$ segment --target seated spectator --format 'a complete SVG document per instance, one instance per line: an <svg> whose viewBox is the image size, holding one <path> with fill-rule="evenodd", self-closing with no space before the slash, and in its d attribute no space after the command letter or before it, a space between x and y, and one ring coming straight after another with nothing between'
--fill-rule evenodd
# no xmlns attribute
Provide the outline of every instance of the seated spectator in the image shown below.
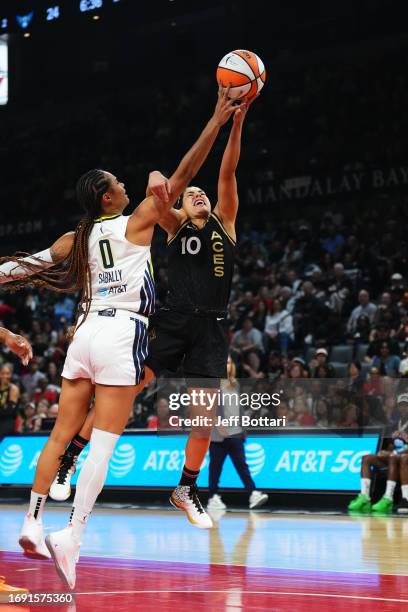
<svg viewBox="0 0 408 612"><path fill-rule="evenodd" d="M329 296L329 307L334 311L341 315L348 310L351 296L353 289L353 285L351 280L347 274L345 273L344 266L341 262L337 262L333 267L333 274L329 280L328 292Z"/></svg>
<svg viewBox="0 0 408 612"><path fill-rule="evenodd" d="M25 389L29 394L30 399L33 398L35 390L38 384L41 379L45 378L45 374L39 371L39 359L35 357L29 362L29 369L28 373L23 375L21 379L23 385Z"/></svg>
<svg viewBox="0 0 408 612"><path fill-rule="evenodd" d="M296 357L289 363L288 372L288 378L309 378L309 373L307 367L304 360L300 357Z"/></svg>
<svg viewBox="0 0 408 612"><path fill-rule="evenodd" d="M36 413L33 418L34 426L34 431L36 432L42 430L42 422L46 419L48 415L49 403L46 399L41 399L36 408Z"/></svg>
<svg viewBox="0 0 408 612"><path fill-rule="evenodd" d="M29 402L24 405L23 411L23 415L22 424L19 432L26 433L35 432L35 423L36 411L34 402Z"/></svg>
<svg viewBox="0 0 408 612"><path fill-rule="evenodd" d="M46 416L42 418L40 426L40 431L46 431L48 432L52 430L55 424L56 419L58 414L59 407L57 403L53 403L55 404L50 405L47 411ZM47 400L42 400L45 401Z"/></svg>
<svg viewBox="0 0 408 612"><path fill-rule="evenodd" d="M317 402L315 410L316 410L316 426L322 428L329 428L329 416L328 403L326 399L320 398Z"/></svg>
<svg viewBox="0 0 408 612"><path fill-rule="evenodd" d="M270 339L270 343L272 347L278 346L282 354L286 354L290 345L294 339L293 317L287 310L283 308L282 303L279 299L273 301L272 309L272 313L266 316L264 331Z"/></svg>
<svg viewBox="0 0 408 612"><path fill-rule="evenodd" d="M58 396L55 390L52 389L47 378L43 377L39 382L34 392L33 400L36 405L41 399L45 399L50 403L48 404L53 404L57 402Z"/></svg>
<svg viewBox="0 0 408 612"><path fill-rule="evenodd" d="M231 345L232 351L242 356L244 356L250 353L262 354L264 349L263 342L262 333L253 327L253 321L248 317L244 319L242 329L235 332L232 338Z"/></svg>
<svg viewBox="0 0 408 612"><path fill-rule="evenodd" d="M356 330L356 326L358 317L363 314L367 316L372 324L377 310L377 306L370 302L370 296L367 290L364 289L360 291L358 296L359 306L353 309L347 324L347 329L349 333L353 336Z"/></svg>
<svg viewBox="0 0 408 612"><path fill-rule="evenodd" d="M394 338L390 337L390 328L386 323L382 323L374 330L372 336L374 337L371 341L367 350L365 361L372 364L374 356L381 356L381 348L384 343L387 343L391 354L392 355L400 356L400 347L398 341Z"/></svg>
<svg viewBox="0 0 408 612"><path fill-rule="evenodd" d="M316 350L315 354L311 360L309 366L313 378L331 378L335 377L335 372L333 367L328 361L328 352L325 348L321 347ZM325 372L323 376L319 376L317 372L320 367L325 367Z"/></svg>
<svg viewBox="0 0 408 612"><path fill-rule="evenodd" d="M293 409L296 415L296 425L303 427L311 426L315 425L316 421L307 404L306 400L304 396L298 395L294 400Z"/></svg>
<svg viewBox="0 0 408 612"><path fill-rule="evenodd" d="M343 410L343 419L337 424L341 428L358 428L358 411L357 406L353 403L348 403Z"/></svg>
<svg viewBox="0 0 408 612"><path fill-rule="evenodd" d="M272 351L269 356L268 363L266 369L266 376L270 382L272 382L280 378L283 372L283 368L280 355L277 351Z"/></svg>
<svg viewBox="0 0 408 612"><path fill-rule="evenodd" d="M388 292L384 292L381 296L378 306L374 321L374 325L377 329L380 325L384 325L393 330L398 331L400 324L400 311L397 304L393 303L391 294Z"/></svg>
<svg viewBox="0 0 408 612"><path fill-rule="evenodd" d="M302 286L302 295L296 301L294 309L294 322L296 337L296 341L297 345L312 344L315 340L320 338L320 328L325 319L328 309L315 295L315 289L313 283L309 281L305 281Z"/></svg>
<svg viewBox="0 0 408 612"><path fill-rule="evenodd" d="M13 371L11 364L6 364L0 367L0 437L13 434L15 431L15 421L18 414L18 405L20 394L19 388L11 382Z"/></svg>
<svg viewBox="0 0 408 612"><path fill-rule="evenodd" d="M370 370L367 380L363 384L363 394L367 395L376 396L384 396L384 383L383 379L380 375L379 369L373 366Z"/></svg>
<svg viewBox="0 0 408 612"><path fill-rule="evenodd" d="M370 338L371 328L371 324L367 315L361 314L357 319L355 329L354 327L354 332L351 333L351 337L354 342L354 346L363 343L368 343Z"/></svg>
<svg viewBox="0 0 408 612"><path fill-rule="evenodd" d="M348 375L349 373L349 385L348 387L350 391L358 393L362 391L364 380L361 372L362 368L361 363L355 359L349 366Z"/></svg>
<svg viewBox="0 0 408 612"><path fill-rule="evenodd" d="M379 355L374 355L372 362L373 367L378 369L380 375L384 376L397 377L399 374L400 358L396 355L391 354L390 345L390 340L381 342Z"/></svg>

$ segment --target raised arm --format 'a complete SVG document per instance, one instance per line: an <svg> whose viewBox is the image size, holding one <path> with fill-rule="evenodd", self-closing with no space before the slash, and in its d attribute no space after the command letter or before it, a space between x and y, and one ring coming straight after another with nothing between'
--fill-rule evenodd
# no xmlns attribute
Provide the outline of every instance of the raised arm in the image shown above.
<svg viewBox="0 0 408 612"><path fill-rule="evenodd" d="M238 210L239 203L236 176L236 170L239 161L241 148L241 140L243 124L249 105L246 101L239 110L234 114L233 123L227 145L223 156L219 174L218 185L218 202L214 209L214 213L220 218L228 233L235 239L235 222Z"/></svg>
<svg viewBox="0 0 408 612"><path fill-rule="evenodd" d="M181 161L177 169L168 180L167 189L168 200L162 200L153 195L146 198L135 210L128 223L126 237L137 244L150 244L154 226L164 214L172 208L178 198L200 169L213 145L221 127L237 109L233 101L228 98L228 89L219 88L218 99L214 113L198 139Z"/></svg>
<svg viewBox="0 0 408 612"><path fill-rule="evenodd" d="M0 284L3 284L18 280L24 279L61 262L69 255L73 245L75 232L68 232L55 241L49 248L35 254L26 256L20 256L4 257L0 258Z"/></svg>

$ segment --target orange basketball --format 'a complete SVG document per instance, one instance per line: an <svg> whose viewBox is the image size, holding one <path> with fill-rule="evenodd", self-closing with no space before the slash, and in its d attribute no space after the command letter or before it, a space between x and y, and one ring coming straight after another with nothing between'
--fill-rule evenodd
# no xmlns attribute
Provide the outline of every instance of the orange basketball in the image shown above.
<svg viewBox="0 0 408 612"><path fill-rule="evenodd" d="M231 99L246 97L250 99L260 92L264 85L266 78L266 73L264 65L261 59L253 52L246 50L235 50L224 56L219 63L216 74L217 82L224 87L231 85L229 96Z"/></svg>

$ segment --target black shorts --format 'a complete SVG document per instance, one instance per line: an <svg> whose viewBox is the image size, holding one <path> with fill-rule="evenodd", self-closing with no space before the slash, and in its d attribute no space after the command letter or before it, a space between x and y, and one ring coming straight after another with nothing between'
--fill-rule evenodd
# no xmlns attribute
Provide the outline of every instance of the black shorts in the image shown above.
<svg viewBox="0 0 408 612"><path fill-rule="evenodd" d="M182 365L184 377L226 378L226 371L228 352L228 325L225 317L188 313L183 313L163 308L149 318L149 352L145 363L158 376L164 371L176 372Z"/></svg>

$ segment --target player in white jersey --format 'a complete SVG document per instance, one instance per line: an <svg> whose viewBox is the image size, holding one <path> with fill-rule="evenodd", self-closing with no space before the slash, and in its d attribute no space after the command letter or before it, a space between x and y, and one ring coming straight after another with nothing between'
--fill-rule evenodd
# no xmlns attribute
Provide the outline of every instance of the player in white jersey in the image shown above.
<svg viewBox="0 0 408 612"><path fill-rule="evenodd" d="M87 520L105 481L109 461L118 438L123 431L140 382L144 375L144 360L147 353L147 316L155 307L150 261L150 247L154 226L173 205L202 165L215 140L220 128L237 108L228 97L228 90L220 90L214 114L198 139L164 187L160 178L158 188L155 174L150 176L149 186L155 195L146 198L128 218L121 215L129 202L123 183L107 171L92 170L81 177L77 184L77 197L86 214L75 231L64 235L45 251L23 258L0 258L0 283L14 281L14 288L34 284L59 291L82 291L81 302L83 310L76 323L75 334L66 357L57 421L38 461L29 507L20 536L20 543L27 554L53 558L59 575L69 588L74 588L82 534ZM42 523L42 514L48 491L59 465L59 460L69 441L82 425L91 400L95 395L95 415L89 453L79 476L71 517L67 529L49 535L44 546ZM59 263L64 265L55 271L47 269Z"/></svg>

